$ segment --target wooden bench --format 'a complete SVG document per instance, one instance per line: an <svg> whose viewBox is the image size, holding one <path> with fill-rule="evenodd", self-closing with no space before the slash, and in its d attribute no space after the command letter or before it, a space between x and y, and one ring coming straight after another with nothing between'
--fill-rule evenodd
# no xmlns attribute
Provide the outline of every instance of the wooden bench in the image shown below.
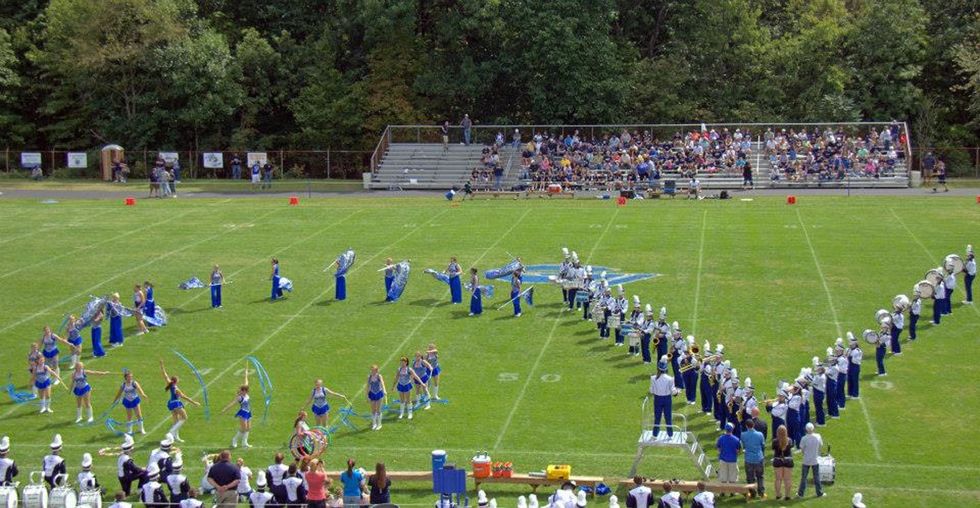
<svg viewBox="0 0 980 508"><path fill-rule="evenodd" d="M533 476L525 474L514 474L508 478L496 478L492 477L482 478L473 478L472 472L467 475L474 480L476 490L479 490L481 484L486 483L519 484L525 484L531 487L532 491L536 493L538 487L543 485L554 486L560 485L566 480L553 480L540 476ZM604 478L600 477L586 476L571 476L570 480L580 486L585 485L591 487L592 496L595 496L595 489L598 484L604 482Z"/></svg>
<svg viewBox="0 0 980 508"><path fill-rule="evenodd" d="M474 199L478 198L482 199L486 199L502 197L512 197L516 199L525 195L525 192L519 191L475 191L472 195L470 199Z"/></svg>
<svg viewBox="0 0 980 508"><path fill-rule="evenodd" d="M432 482L433 474L431 470L429 471L387 471L387 476L394 481L419 481L417 482L425 481ZM328 471L326 474L330 477L339 479L340 475L343 471ZM372 475L374 471L368 471L368 475Z"/></svg>
<svg viewBox="0 0 980 508"><path fill-rule="evenodd" d="M530 191L526 194L528 198L532 197L547 198L574 198L576 192L572 190L565 190L561 192L535 191Z"/></svg>
<svg viewBox="0 0 980 508"><path fill-rule="evenodd" d="M751 498L756 496L756 484L704 482L707 491L717 494L740 494L746 496L746 498ZM663 486L665 482L670 482L673 491L692 493L697 491L697 481L677 481L654 479L645 479L644 485L652 489L655 493L663 491ZM631 489L635 486L633 480L624 480L619 482L621 486Z"/></svg>

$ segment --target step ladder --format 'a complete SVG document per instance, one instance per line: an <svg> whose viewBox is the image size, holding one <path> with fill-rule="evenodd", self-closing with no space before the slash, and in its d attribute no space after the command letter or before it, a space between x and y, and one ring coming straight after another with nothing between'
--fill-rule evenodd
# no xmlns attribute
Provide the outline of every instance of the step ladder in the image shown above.
<svg viewBox="0 0 980 508"><path fill-rule="evenodd" d="M669 426L662 424L655 435L654 430L654 422L653 399L649 396L644 398L641 408L641 420L642 430L637 445L637 451L628 476L632 477L636 476L639 465L647 448L654 447L670 447L677 448L682 447L686 449L695 465L701 473L704 479L708 479L713 471L713 466L699 442L695 433L687 431L687 420L684 414L674 413L672 417L674 424Z"/></svg>

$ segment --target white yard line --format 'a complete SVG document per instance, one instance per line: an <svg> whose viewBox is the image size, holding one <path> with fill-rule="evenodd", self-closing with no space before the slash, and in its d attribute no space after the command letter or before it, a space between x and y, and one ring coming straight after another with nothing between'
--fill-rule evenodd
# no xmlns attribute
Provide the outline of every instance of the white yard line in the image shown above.
<svg viewBox="0 0 980 508"><path fill-rule="evenodd" d="M242 357L254 354L268 343L306 310L326 296L333 289L333 285L329 285L325 290L313 298L294 314L293 314L254 346ZM395 245L421 229L450 210L448 208L433 216L401 237L389 244L369 258L359 263L348 273L353 273L359 269L366 266L372 261ZM232 363L210 380L205 386L210 387L239 364L239 360ZM172 421L169 414L147 432L151 435L162 426ZM194 396L198 396L202 393L199 389Z"/></svg>
<svg viewBox="0 0 980 508"><path fill-rule="evenodd" d="M802 218L799 208L796 208L796 214L811 254L826 295L828 304L835 324L838 337L843 337L843 328L840 322L829 286L820 264L809 234L806 226ZM870 441L877 460L882 461L878 438L871 423L871 419L863 399L858 398L857 401L862 410L869 434Z"/></svg>
<svg viewBox="0 0 980 508"><path fill-rule="evenodd" d="M39 262L10 271L0 275L0 280L28 269L34 268L66 257L74 255L81 251L92 249L98 246L116 241L120 239L172 221L183 217L196 210L192 209L178 215L135 229L120 234L94 243L81 246L57 256L49 257Z"/></svg>
<svg viewBox="0 0 980 508"><path fill-rule="evenodd" d="M401 354L405 346L415 335L424 323L425 323L438 307L434 304L429 310L419 321L416 325L397 347L393 348L392 352L386 360L379 366L379 370L384 370L395 358ZM526 207L525 211L511 227L504 233L474 261L471 264L475 266L493 249L520 224L532 209ZM367 385L363 385L354 396L355 399L361 395Z"/></svg>
<svg viewBox="0 0 980 508"><path fill-rule="evenodd" d="M492 451L496 452L508 430L533 378L535 372L538 368L547 349L554 337L558 324L565 315L563 313L564 307L562 307L555 319L547 338L534 361L516 400L515 400L492 448ZM585 261L586 266L590 263L595 252L617 217L620 209L617 207L610 219L605 228L599 236L591 249L588 256Z"/></svg>
<svg viewBox="0 0 980 508"><path fill-rule="evenodd" d="M702 269L703 263L704 245L706 225L707 210L703 211L700 237L696 283L691 333L696 337L697 335L697 325Z"/></svg>
<svg viewBox="0 0 980 508"><path fill-rule="evenodd" d="M55 309L71 302L81 297L85 297L98 288L125 275L156 263L175 254L179 253L223 235L240 229L235 227L233 228L225 228L220 232L185 245L179 248L160 255L144 263L119 272L112 276L105 279L101 282L77 293L66 299L45 308L20 320L0 328L0 334ZM260 220L281 209L274 209L256 218L255 220Z"/></svg>
<svg viewBox="0 0 980 508"><path fill-rule="evenodd" d="M936 257L932 253L905 223L898 215L893 208L889 208L889 210L899 223L906 231L917 245L921 247L926 254L930 261L929 260L930 265L935 262ZM980 309L975 305L967 305L970 307L980 316Z"/></svg>
<svg viewBox="0 0 980 508"><path fill-rule="evenodd" d="M228 281L233 281L235 276L260 264L269 262L269 258L276 257L282 253L319 235L328 230L332 227L338 225L364 210L359 208L349 215L328 225L305 237L277 250L270 254L263 257L254 263L231 273L224 278ZM206 294L210 296L210 291L202 291L197 293L176 307L176 309L182 309L188 304L200 297Z"/></svg>

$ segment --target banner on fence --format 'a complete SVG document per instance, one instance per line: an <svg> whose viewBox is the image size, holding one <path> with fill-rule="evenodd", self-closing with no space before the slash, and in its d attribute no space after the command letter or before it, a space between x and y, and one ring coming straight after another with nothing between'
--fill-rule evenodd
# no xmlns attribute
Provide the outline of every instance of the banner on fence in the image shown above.
<svg viewBox="0 0 980 508"><path fill-rule="evenodd" d="M42 154L38 152L21 152L21 166L24 168L30 168L42 165Z"/></svg>
<svg viewBox="0 0 980 508"><path fill-rule="evenodd" d="M67 152L67 168L86 168L88 164L87 163L87 153L83 152Z"/></svg>
<svg viewBox="0 0 980 508"><path fill-rule="evenodd" d="M250 167L257 162L261 165L263 165L268 161L268 157L266 152L247 152L247 165Z"/></svg>
<svg viewBox="0 0 980 508"><path fill-rule="evenodd" d="M220 152L205 152L203 155L203 165L205 168L218 169L223 168L223 154Z"/></svg>
<svg viewBox="0 0 980 508"><path fill-rule="evenodd" d="M158 157L163 160L167 164L171 164L178 160L179 156L178 152L166 152L160 151L162 152L158 152Z"/></svg>

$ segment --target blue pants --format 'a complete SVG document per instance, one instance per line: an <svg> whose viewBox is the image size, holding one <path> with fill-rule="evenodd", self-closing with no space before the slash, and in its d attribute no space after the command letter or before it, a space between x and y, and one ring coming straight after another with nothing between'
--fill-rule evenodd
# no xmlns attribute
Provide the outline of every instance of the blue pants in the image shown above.
<svg viewBox="0 0 980 508"><path fill-rule="evenodd" d="M465 128L463 132L464 136L464 141L465 145L469 145L471 141L471 129L467 128Z"/></svg>
<svg viewBox="0 0 980 508"><path fill-rule="evenodd" d="M282 292L279 286L280 278L279 276L274 276L272 279L271 296L271 300L275 300L282 296Z"/></svg>
<svg viewBox="0 0 980 508"><path fill-rule="evenodd" d="M102 329L100 325L96 327L92 327L91 331L92 351L94 357L102 357L106 354L102 344Z"/></svg>
<svg viewBox="0 0 980 508"><path fill-rule="evenodd" d="M949 315L952 311L952 295L954 290L950 289L946 289L946 296L943 300L944 304L943 314Z"/></svg>
<svg viewBox="0 0 980 508"><path fill-rule="evenodd" d="M588 320L590 316L589 315L592 303L592 299L590 297L589 300L584 304L583 305L583 314L582 319L584 320Z"/></svg>
<svg viewBox="0 0 980 508"><path fill-rule="evenodd" d="M822 486L819 479L819 465L802 465L802 473L801 480L798 491L798 496L801 497L804 495L807 483L808 474L811 469L813 474L817 497L822 494Z"/></svg>
<svg viewBox="0 0 980 508"><path fill-rule="evenodd" d="M462 302L462 287L459 276L453 276L449 278L449 284L451 295L451 302L454 304L458 304Z"/></svg>
<svg viewBox="0 0 980 508"><path fill-rule="evenodd" d="M878 346L875 353L878 372L878 374L885 374L886 372L884 362L887 350L886 346Z"/></svg>
<svg viewBox="0 0 980 508"><path fill-rule="evenodd" d="M965 274L964 279L964 284L966 295L966 302L972 302L973 300L972 285L976 276L977 275L973 275Z"/></svg>
<svg viewBox="0 0 980 508"><path fill-rule="evenodd" d="M477 288L471 295L470 306L470 312L475 315L482 314L482 298L481 289Z"/></svg>
<svg viewBox="0 0 980 508"><path fill-rule="evenodd" d="M605 320L599 322L598 326L600 334L600 338L608 338L609 336L608 320L611 314L611 312L607 309L603 311Z"/></svg>
<svg viewBox="0 0 980 508"><path fill-rule="evenodd" d="M828 378L826 381L826 390L827 414L832 417L837 417L839 414L836 398L837 390L837 382Z"/></svg>
<svg viewBox="0 0 980 508"><path fill-rule="evenodd" d="M121 344L124 342L122 318L121 316L110 317L110 331L109 344Z"/></svg>
<svg viewBox="0 0 980 508"><path fill-rule="evenodd" d="M673 375L675 380L675 384L676 388L681 389L685 389L685 383L683 377L679 371L678 359L676 355L671 359L671 364Z"/></svg>
<svg viewBox="0 0 980 508"><path fill-rule="evenodd" d="M861 365L852 363L849 367L848 374L848 395L853 398L859 398L859 384Z"/></svg>
<svg viewBox="0 0 980 508"><path fill-rule="evenodd" d="M339 301L345 300L347 295L346 286L346 275L336 276L335 291L335 299Z"/></svg>
<svg viewBox="0 0 980 508"><path fill-rule="evenodd" d="M810 405L808 400L804 399L803 405L802 403L801 408L801 435L805 426L805 425L810 422Z"/></svg>
<svg viewBox="0 0 980 508"><path fill-rule="evenodd" d="M944 301L941 299L935 299L933 303L933 324L940 324L942 312L945 305Z"/></svg>
<svg viewBox="0 0 980 508"><path fill-rule="evenodd" d="M795 447L799 448L800 440L802 436L799 411L792 409L788 409L786 418L788 434L790 438L793 442Z"/></svg>
<svg viewBox="0 0 980 508"><path fill-rule="evenodd" d="M707 375L703 374L699 375L700 381L701 408L704 413L712 413L712 409L713 397L711 385Z"/></svg>
<svg viewBox="0 0 980 508"><path fill-rule="evenodd" d="M698 378L697 370L692 368L681 375L684 379L684 386L686 399L689 403L693 403L696 401L697 391L697 376Z"/></svg>
<svg viewBox="0 0 980 508"><path fill-rule="evenodd" d="M910 313L909 328L909 336L910 340L916 340L916 327L920 316L917 314Z"/></svg>
<svg viewBox="0 0 980 508"><path fill-rule="evenodd" d="M773 431L772 432L773 440L775 440L778 428L781 426L786 426L786 421L780 417L772 416L771 419L771 423ZM787 433L788 431L788 425L787 427Z"/></svg>
<svg viewBox="0 0 980 508"><path fill-rule="evenodd" d="M657 353L658 361L663 356L667 354L668 345L667 343L668 339L662 338L657 346Z"/></svg>
<svg viewBox="0 0 980 508"><path fill-rule="evenodd" d="M893 354L901 353L901 346L900 337L902 329L893 326L891 330L891 338L890 342L891 350Z"/></svg>
<svg viewBox="0 0 980 508"><path fill-rule="evenodd" d="M846 373L839 373L838 376L836 386L835 401L839 408L845 408L846 404L846 387L848 376Z"/></svg>
<svg viewBox="0 0 980 508"><path fill-rule="evenodd" d="M719 424L719 429L723 430L726 422L728 421L729 417L728 407L725 398L724 394L722 394L720 403L716 397L716 404L715 404L718 409L718 416L717 420Z"/></svg>
<svg viewBox="0 0 980 508"><path fill-rule="evenodd" d="M513 300L514 316L521 314L521 300L519 297L520 292L515 290L511 291L511 299Z"/></svg>
<svg viewBox="0 0 980 508"><path fill-rule="evenodd" d="M384 301L390 301L390 300L387 296L389 294L391 287L393 283L394 277L390 277L386 276L384 279L385 293L386 297Z"/></svg>
<svg viewBox="0 0 980 508"><path fill-rule="evenodd" d="M654 438L659 432L661 417L665 417L665 422L667 426L667 432L668 436L673 436L672 421L672 413L671 396L654 396L654 403L655 421L653 429Z"/></svg>
<svg viewBox="0 0 980 508"><path fill-rule="evenodd" d="M651 335L645 332L641 337L641 351L643 362L647 364L651 363L651 353L650 349Z"/></svg>
<svg viewBox="0 0 980 508"><path fill-rule="evenodd" d="M210 287L211 297L211 304L212 308L222 307L221 298L222 300L222 288L220 284L218 285L213 285Z"/></svg>
<svg viewBox="0 0 980 508"><path fill-rule="evenodd" d="M813 390L813 398L815 409L815 420L818 425L825 425L825 415L823 405L825 397L824 392L817 390Z"/></svg>

